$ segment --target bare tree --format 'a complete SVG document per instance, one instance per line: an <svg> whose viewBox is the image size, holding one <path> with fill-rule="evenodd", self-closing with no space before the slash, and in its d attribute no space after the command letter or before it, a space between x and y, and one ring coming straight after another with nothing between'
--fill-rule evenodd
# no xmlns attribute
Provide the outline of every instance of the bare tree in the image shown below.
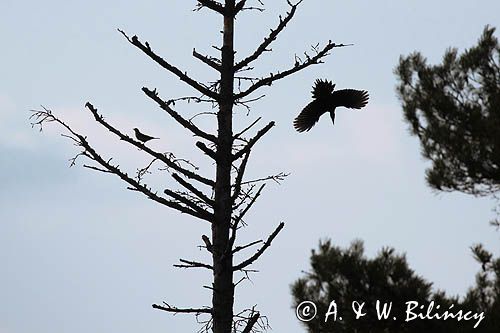
<svg viewBox="0 0 500 333"><path fill-rule="evenodd" d="M179 124L199 139L195 145L215 163L215 178L204 176L190 161L178 158L171 153L160 152L148 147L142 142L146 137L136 139L125 134L106 120L91 103L87 102L85 106L99 124L126 143L138 148L152 160L146 167L138 169L135 176L127 173L109 158L101 155L89 142L86 136L78 132L48 109L34 110L32 126L41 126L47 122L54 122L63 127L64 135L72 140L81 150L71 161L72 166L79 157L84 157L94 163L85 167L102 172L117 175L128 185L129 190L140 192L153 201L210 223L212 236L202 235L203 247L212 255L212 263L207 263L181 259L177 267L207 269L213 271L213 281L210 287L213 296L211 306L181 308L165 303L152 305L156 309L172 313L190 313L199 316L205 314L201 331L212 331L216 333L242 332L246 333L262 330L267 327L267 318L253 307L238 313L233 312L235 287L241 280L235 283L234 272L243 272L243 280L252 272L249 268L268 248L285 225L282 221L266 239L240 245L236 243L237 233L245 224L245 216L261 194L267 181L282 181L287 175L282 173L256 179L246 179L245 172L251 152L255 145L275 124L272 120L249 138L244 135L256 125L260 118L234 134L233 127L233 106L239 105L249 108L249 103L261 98L250 96L258 90L313 65L321 63L333 48L344 46L330 41L323 46L313 46L311 54L305 53L302 59L296 56L292 59L290 68L278 71L263 77L252 77L242 73L251 71L253 62L265 53L294 16L302 0L295 3L288 1L289 10L251 54L241 60L235 61L234 36L234 24L236 16L247 10L263 11L262 0L255 0L254 5L245 0L226 0L222 3L214 0L197 0L195 10L207 9L220 14L223 19L223 35L222 46L214 48L221 52L219 57L204 55L193 49L193 56L219 73L219 77L214 82L206 84L198 81L157 54L149 43L119 30L129 43L136 47L163 68L194 89L199 96L164 100L157 90L143 87L142 91ZM216 111L217 123L217 133L213 134L204 130L174 109L177 100L189 100L211 103ZM161 164L178 184L178 189L165 189L162 194L154 191L143 179L155 163ZM257 245L261 247L240 263L233 263L233 254Z"/></svg>

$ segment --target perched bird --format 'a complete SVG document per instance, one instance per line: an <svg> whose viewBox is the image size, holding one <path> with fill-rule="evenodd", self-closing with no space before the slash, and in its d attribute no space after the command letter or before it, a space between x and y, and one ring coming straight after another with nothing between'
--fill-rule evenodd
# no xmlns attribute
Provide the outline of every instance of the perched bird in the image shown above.
<svg viewBox="0 0 500 333"><path fill-rule="evenodd" d="M355 109L360 109L367 105L369 97L369 95L367 91L348 89L334 91L335 85L331 81L318 79L315 82L312 92L313 101L308 104L294 120L294 127L299 132L309 131L324 113L329 112L333 123L335 119L335 111L336 107L343 107Z"/></svg>
<svg viewBox="0 0 500 333"><path fill-rule="evenodd" d="M140 141L145 143L150 140L155 139L160 139L158 138L149 136L149 135L144 134L139 131L139 129L135 128L134 129L136 138Z"/></svg>

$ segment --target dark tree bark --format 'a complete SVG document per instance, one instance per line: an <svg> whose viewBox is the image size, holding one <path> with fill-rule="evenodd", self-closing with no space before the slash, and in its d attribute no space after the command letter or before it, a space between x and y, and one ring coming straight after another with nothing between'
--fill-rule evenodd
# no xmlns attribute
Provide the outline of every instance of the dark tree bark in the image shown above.
<svg viewBox="0 0 500 333"><path fill-rule="evenodd" d="M233 44L234 36L234 0L227 0L225 5L221 70L219 111L217 116L218 130L217 164L215 194L215 205L214 209L215 219L212 225L213 259L214 266L213 295L213 333L231 332L233 317L234 289L233 280L233 256L229 242L232 211L231 194L231 180L232 148L233 144L232 123L234 72L234 48Z"/></svg>

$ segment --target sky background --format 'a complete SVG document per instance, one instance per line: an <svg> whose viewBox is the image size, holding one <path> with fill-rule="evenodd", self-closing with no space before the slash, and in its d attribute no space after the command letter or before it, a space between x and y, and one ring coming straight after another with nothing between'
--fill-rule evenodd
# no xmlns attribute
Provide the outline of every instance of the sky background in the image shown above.
<svg viewBox="0 0 500 333"><path fill-rule="evenodd" d="M98 127L83 106L89 100L112 123L131 135L133 126L162 139L150 144L155 149L172 152L202 165L204 175L213 176L212 164L194 148L195 139L185 132L140 91L142 86L156 88L164 99L193 95L193 91L133 47L115 30L119 28L148 42L158 53L199 80L216 80L216 73L191 56L193 46L199 52L218 55L212 45L220 45L221 18L207 10L192 12L196 1L24 1L4 0L0 1L0 185L0 333L129 332L194 332L199 327L192 315L173 316L151 308L151 304L164 301L183 308L210 305L211 293L201 286L210 284L211 274L207 271L182 270L172 267L178 259L209 260L207 253L198 249L202 234L208 234L211 226L158 205L127 188L117 177L102 174L77 166L70 169L68 160L78 152L57 126L47 126L42 133L30 127L29 110L45 106L84 134L103 154L131 173L148 163L147 157ZM304 1L293 20L273 45L273 50L254 63L256 76L291 67L295 56L309 50L312 45L329 41L356 45L334 50L325 62L261 90L267 96L254 104L248 117L245 109L236 109L235 129L242 129L259 116L261 127L273 119L278 125L254 148L248 176L260 177L282 171L291 173L281 185L270 184L248 217L249 227L241 234L241 244L266 237L283 220L286 227L254 268L261 271L237 287L235 311L257 304L276 332L304 332L291 307L290 284L309 268L310 250L326 237L344 248L355 239L364 239L367 255L372 257L385 245L405 253L412 268L450 295L464 295L479 268L471 256L470 246L481 242L498 255L500 234L487 224L493 217L494 200L455 193L435 194L425 185L424 172L429 163L421 158L418 140L409 135L395 91L396 80L393 71L400 55L419 50L433 63L438 63L447 47L454 46L462 50L475 44L486 24L500 27L500 2L496 0L471 1L431 0L409 1ZM334 128L326 117L309 133L296 134L291 121L309 101L311 86L316 78L331 78L339 88L367 89L370 93L370 104L360 112L338 111ZM286 1L265 1L266 12L247 11L237 19L235 38L238 60L252 51L278 22L278 16L288 10ZM159 191L174 184L164 171L146 180ZM175 110L187 116L210 110L209 105L177 104ZM200 126L214 129L212 119L200 119Z"/></svg>

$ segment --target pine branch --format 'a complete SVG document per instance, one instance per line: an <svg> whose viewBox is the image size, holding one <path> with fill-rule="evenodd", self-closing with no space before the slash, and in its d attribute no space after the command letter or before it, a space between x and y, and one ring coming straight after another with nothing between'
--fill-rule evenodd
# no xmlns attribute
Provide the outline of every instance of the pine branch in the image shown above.
<svg viewBox="0 0 500 333"><path fill-rule="evenodd" d="M241 11L242 11L245 5L247 0L240 0L235 6L234 10L234 14L235 16Z"/></svg>
<svg viewBox="0 0 500 333"><path fill-rule="evenodd" d="M202 239L205 244L205 246L208 252L213 253L213 245L212 245L210 240L207 235L202 235Z"/></svg>
<svg viewBox="0 0 500 333"><path fill-rule="evenodd" d="M257 191L255 195L256 196L253 196L251 200L248 204L241 212L238 216L236 216L233 223L237 225L243 218L256 201L260 195L262 191L265 186L265 184L262 184Z"/></svg>
<svg viewBox="0 0 500 333"><path fill-rule="evenodd" d="M254 126L257 122L261 120L262 117L260 117L258 118L248 126L244 129L238 133L233 136L233 140L239 139L243 134Z"/></svg>
<svg viewBox="0 0 500 333"><path fill-rule="evenodd" d="M66 136L73 140L77 146L83 147L84 151L76 156L85 155L105 169L88 166L87 167L101 172L112 173L120 177L124 181L130 185L129 189L140 192L147 196L150 199L161 204L198 218L211 222L212 219L206 215L186 207L175 201L171 201L159 196L146 186L140 183L136 180L130 177L117 166L111 164L111 159L106 160L97 153L84 136L76 132L67 124L53 115L50 110L44 108L44 111L35 111L35 117L46 119L43 121L50 121L55 122L61 125L71 134ZM40 127L43 123L39 123ZM74 158L72 163L74 164Z"/></svg>
<svg viewBox="0 0 500 333"><path fill-rule="evenodd" d="M220 3L216 1L212 0L198 0L198 10L204 7L208 8L219 13L220 14L224 15L225 13L225 7Z"/></svg>
<svg viewBox="0 0 500 333"><path fill-rule="evenodd" d="M264 244L253 256L239 264L233 267L233 271L241 270L250 265L258 259L266 250L271 244L274 239L283 228L284 226L284 222L281 222L275 230L268 238Z"/></svg>
<svg viewBox="0 0 500 333"><path fill-rule="evenodd" d="M260 56L266 51L270 51L268 48L271 43L275 41L280 32L282 32L286 26L290 21L293 17L296 11L297 6L302 2L302 0L295 4L291 4L288 0L288 4L291 6L291 10L286 15L284 19L280 16L280 22L275 30L271 29L270 33L258 47L253 54L252 54L238 63L234 67L235 72L242 69L247 66L253 61L257 59ZM246 1L240 1L236 7L239 8L244 6Z"/></svg>
<svg viewBox="0 0 500 333"><path fill-rule="evenodd" d="M245 215L253 205L256 201L257 199L260 195L266 184L262 184L259 188L255 195L248 204L239 214L239 215L234 218L233 223L231 228L232 232L229 242L229 248L232 248L236 239L236 234L240 223Z"/></svg>
<svg viewBox="0 0 500 333"><path fill-rule="evenodd" d="M151 149L140 142L135 140L128 136L122 133L114 127L105 121L102 115L98 114L97 109L91 104L88 101L85 105L91 112L97 122L103 126L111 132L116 135L122 140L127 142L133 145L146 152L152 156L165 163L169 167L181 173L187 177L198 181L204 184L209 186L214 187L215 185L214 181L201 176L195 173L180 166L163 154L157 152Z"/></svg>
<svg viewBox="0 0 500 333"><path fill-rule="evenodd" d="M253 197L253 191L255 187L255 185L251 184L248 189L244 190L243 191L243 187L241 187L240 193L239 197L234 199L232 210L235 211L239 209L239 207L245 203L248 198L252 199ZM237 204L235 204L238 198L240 199L240 202Z"/></svg>
<svg viewBox="0 0 500 333"><path fill-rule="evenodd" d="M208 308L179 308L171 306L164 302L165 306L163 306L155 304L152 305L153 308L161 310L168 312L179 313L194 313L198 314L205 313L212 314L212 309L207 307Z"/></svg>
<svg viewBox="0 0 500 333"><path fill-rule="evenodd" d="M184 118L170 107L168 102L166 102L159 97L156 89L152 90L148 89L147 87L143 87L142 90L145 94L153 100L175 120L181 125L192 132L195 135L201 137L214 143L217 143L217 138L213 135L206 132L200 129L190 121Z"/></svg>
<svg viewBox="0 0 500 333"><path fill-rule="evenodd" d="M172 176L177 182L195 195L206 203L212 207L214 206L214 201L206 196L204 193L199 190L175 173L173 173Z"/></svg>
<svg viewBox="0 0 500 333"><path fill-rule="evenodd" d="M251 150L248 150L243 159L238 169L236 179L235 177L234 189L232 197L232 203L236 202L235 201L238 197L241 192L241 189L242 181L245 171L248 160L250 153Z"/></svg>
<svg viewBox="0 0 500 333"><path fill-rule="evenodd" d="M197 143L196 141L196 147L197 147L207 155L212 158L212 159L216 161L217 159L216 153L205 145L203 142L198 141Z"/></svg>
<svg viewBox="0 0 500 333"><path fill-rule="evenodd" d="M246 326L243 330L242 333L251 333L252 331L253 326L256 324L260 317L260 313L256 312L253 316L249 318Z"/></svg>
<svg viewBox="0 0 500 333"><path fill-rule="evenodd" d="M188 76L186 72L182 72L181 70L174 66L169 63L161 57L152 51L148 43L143 44L139 41L138 37L134 35L131 38L123 31L119 29L118 30L130 43L138 48L142 51L162 67L168 71L175 75L182 81L186 83L201 93L215 100L219 100L219 95L205 86Z"/></svg>
<svg viewBox="0 0 500 333"><path fill-rule="evenodd" d="M285 178L289 176L289 174L282 172L279 173L274 175L272 175L256 179L254 179L242 182L241 183L240 185L246 185L254 183L262 182L272 180L278 184L284 180Z"/></svg>
<svg viewBox="0 0 500 333"><path fill-rule="evenodd" d="M211 213L200 207L194 203L194 202L178 193L175 192L169 189L165 189L164 192L167 195L178 201L197 212L201 215L206 217L207 221L213 222L214 220L214 215Z"/></svg>
<svg viewBox="0 0 500 333"><path fill-rule="evenodd" d="M271 122L259 131L256 135L256 136L249 140L249 142L245 145L246 146L233 155L233 161L238 159L240 158L252 148L259 139L263 136L275 125L275 121L271 121Z"/></svg>
<svg viewBox="0 0 500 333"><path fill-rule="evenodd" d="M233 254L237 252L245 249L252 246L263 242L263 240L258 240L242 246L238 246L234 248L232 252Z"/></svg>
<svg viewBox="0 0 500 333"><path fill-rule="evenodd" d="M221 66L219 62L214 61L214 59L207 56L201 54L195 51L197 50L193 49L193 56L209 66L216 70L220 72L222 67Z"/></svg>
<svg viewBox="0 0 500 333"><path fill-rule="evenodd" d="M274 82L281 79L293 74L312 65L322 63L321 59L329 54L329 51L337 47L343 47L348 45L340 44L336 44L329 41L327 45L320 51L318 51L316 55L312 57L308 57L304 62L300 63L296 63L294 67L290 69L286 70L282 72L272 73L267 77L261 79L252 85L246 90L235 95L234 97L235 101L247 96L253 92L261 87L266 85L270 86Z"/></svg>
<svg viewBox="0 0 500 333"><path fill-rule="evenodd" d="M246 0L241 0L236 4L234 8L233 14L234 18L239 12L246 10L256 10L262 12L264 11L264 8L260 7L256 7L250 6L245 7L246 3ZM260 5L264 6L262 0L258 0L256 1L260 3Z"/></svg>
<svg viewBox="0 0 500 333"><path fill-rule="evenodd" d="M186 259L179 259L180 262L184 263L184 265L179 264L175 264L172 266L179 268L204 268L208 269L213 270L213 266L206 264L198 262L185 260Z"/></svg>

